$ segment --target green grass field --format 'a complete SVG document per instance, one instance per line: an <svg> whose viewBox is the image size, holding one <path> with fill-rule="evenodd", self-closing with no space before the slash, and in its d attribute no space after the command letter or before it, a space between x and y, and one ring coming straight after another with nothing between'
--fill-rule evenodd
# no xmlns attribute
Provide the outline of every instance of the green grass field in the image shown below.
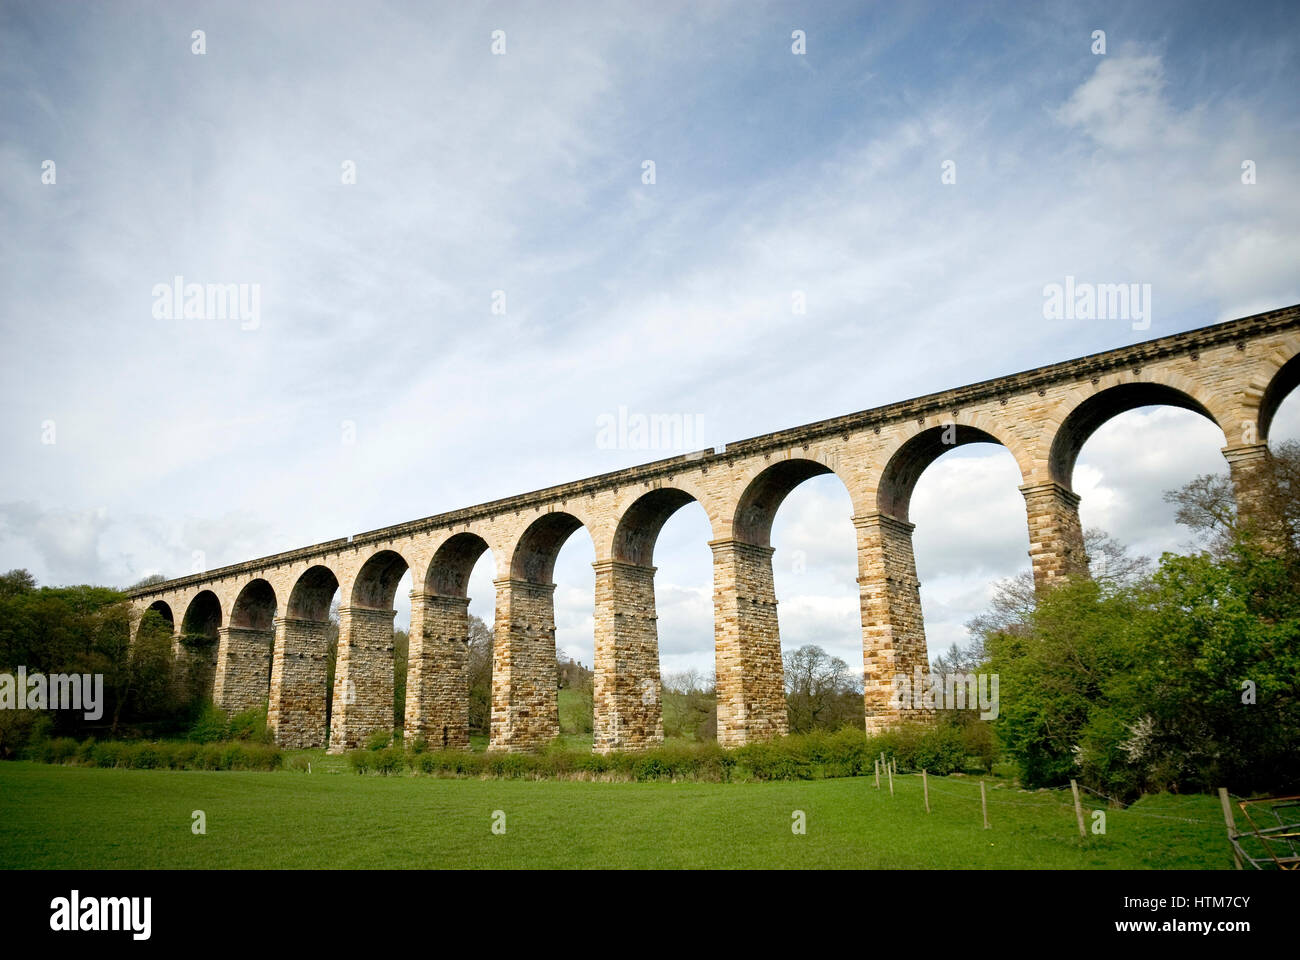
<svg viewBox="0 0 1300 960"><path fill-rule="evenodd" d="M0 868L536 868L540 867L661 868L1228 868L1232 865L1217 800L1208 796L1147 798L1128 810L1106 810L1107 833L1080 840L1068 792L1023 792L999 783L989 789L991 830L981 829L978 781L971 778L931 778L931 814L924 813L919 777L897 777L894 797L867 778L771 783L626 783L373 777L344 773L339 762L313 764L313 773L116 770L7 762L0 765ZM206 813L206 836L191 833L193 810ZM806 814L806 835L792 834L792 813ZM505 835L491 833L494 810L505 813Z"/></svg>

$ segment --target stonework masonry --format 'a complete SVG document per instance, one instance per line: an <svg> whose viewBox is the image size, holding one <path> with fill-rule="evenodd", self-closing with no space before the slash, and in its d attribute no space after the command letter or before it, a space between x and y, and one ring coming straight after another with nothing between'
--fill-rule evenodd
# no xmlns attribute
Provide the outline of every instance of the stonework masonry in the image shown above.
<svg viewBox="0 0 1300 960"><path fill-rule="evenodd" d="M866 726L873 731L906 717L891 694L893 677L927 667L927 653L909 516L910 494L928 465L954 447L973 442L1001 443L1016 460L1026 507L1025 541L1037 585L1043 589L1088 570L1072 477L1079 450L1096 429L1119 413L1148 405L1171 405L1194 411L1216 425L1243 511L1250 510L1254 480L1268 463L1268 430L1280 402L1300 381L1300 306L1292 306L745 440L184 577L131 592L133 631L150 609L172 625L177 679L204 685L218 702L232 711L265 702L278 743L340 750L363 743L374 730L393 730L393 603L397 582L409 570L414 584L405 730L434 746L464 746L468 741L467 616L465 585L476 557L491 551L496 597L490 749L537 750L558 734L553 574L555 556L570 535L582 528L595 546L595 750L642 749L663 739L652 548L662 525L674 511L694 501L707 515L714 558L714 611L719 740L728 746L767 739L787 730L770 530L778 506L794 487L816 474L835 474L849 494L857 540ZM341 604L335 689L324 689L330 598ZM326 700L332 696L330 731L325 728ZM264 651L273 645L268 685Z"/></svg>
<svg viewBox="0 0 1300 960"><path fill-rule="evenodd" d="M326 746L326 714L327 648L329 624L324 621L303 619L277 618L274 627L275 635L268 708L268 724L278 744L292 748L313 748Z"/></svg>
<svg viewBox="0 0 1300 960"><path fill-rule="evenodd" d="M221 627L219 633L219 648L215 671L213 701L231 715L266 704L271 653L274 631L237 627Z"/></svg>
<svg viewBox="0 0 1300 960"><path fill-rule="evenodd" d="M863 674L867 729L870 734L899 719L920 719L916 712L902 713L893 704L896 678L901 675L910 683L915 683L915 669L920 666L922 678L928 673L929 667L912 542L913 525L878 512L854 520L857 535L859 566L859 586L862 622L868 625L864 645Z"/></svg>
<svg viewBox="0 0 1300 960"><path fill-rule="evenodd" d="M721 746L737 746L753 740L768 739L788 733L781 652L772 567L773 548L730 539L710 542L714 558L714 592L718 741Z"/></svg>
<svg viewBox="0 0 1300 960"><path fill-rule="evenodd" d="M347 606L340 608L339 637L334 683L329 750L337 752L365 745L368 735L379 730L394 731L394 648L393 623L396 611Z"/></svg>
<svg viewBox="0 0 1300 960"><path fill-rule="evenodd" d="M468 653L469 632L468 597L448 597L412 592L410 643L408 657L404 733L407 738L423 738L431 748L467 749L469 745L469 700Z"/></svg>
<svg viewBox="0 0 1300 960"><path fill-rule="evenodd" d="M553 598L555 583L542 584L512 579L496 581L497 594L492 685L491 744L495 749L518 750L538 749L558 736L558 686Z"/></svg>
<svg viewBox="0 0 1300 960"><path fill-rule="evenodd" d="M654 567L612 560L595 563L594 700L594 749L598 752L644 749L663 742L660 668L654 587Z"/></svg>

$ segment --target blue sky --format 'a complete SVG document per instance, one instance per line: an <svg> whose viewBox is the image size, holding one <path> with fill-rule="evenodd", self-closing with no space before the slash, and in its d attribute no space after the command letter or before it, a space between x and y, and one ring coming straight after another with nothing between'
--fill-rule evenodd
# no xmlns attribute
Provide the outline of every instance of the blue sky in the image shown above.
<svg viewBox="0 0 1300 960"><path fill-rule="evenodd" d="M315 4L1 4L0 15L0 393L0 567L28 566L42 582L130 583L150 573L186 574L199 550L210 568L673 454L597 445L596 419L618 409L697 416L711 445L1300 301L1297 13L1295 4L712 4L382 4L353 9ZM931 651L959 639L994 581L1027 566L1023 505L1009 454L978 446L952 452L923 476L912 511ZM1213 428L1185 411L1149 410L1114 420L1085 446L1076 477L1084 518L1151 555L1186 542L1159 493L1223 465ZM821 477L799 488L777 516L775 562L785 643L815 642L860 663L850 506L836 480ZM711 668L708 529L694 506L668 523L657 556L664 669ZM1043 287L1065 278L1152 284L1153 322L1044 320ZM259 285L260 321L155 318L151 291L179 274L191 282ZM591 544L581 532L564 548L556 572L560 646L591 662ZM473 611L491 619L491 587L484 567L475 574ZM1300 436L1298 401L1282 409L1273 438ZM807 54L791 53L791 31L806 32ZM1241 183L1242 160L1256 162L1257 183ZM506 54L492 55L492 31L505 30ZM1106 31L1106 54L1092 54L1092 31ZM41 183L44 161L56 162L56 183ZM807 314L791 312L794 290L807 297ZM192 53L193 30L204 30L206 53ZM940 183L943 162L955 163L956 183Z"/></svg>

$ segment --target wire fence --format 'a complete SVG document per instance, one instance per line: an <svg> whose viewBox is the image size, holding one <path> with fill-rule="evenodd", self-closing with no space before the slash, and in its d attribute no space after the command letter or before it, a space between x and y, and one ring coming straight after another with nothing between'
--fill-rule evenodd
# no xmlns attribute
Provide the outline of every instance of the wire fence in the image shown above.
<svg viewBox="0 0 1300 960"><path fill-rule="evenodd" d="M1040 809L1061 808L1073 814L1075 809L1073 802L1063 802L1055 796L1072 789L1068 787L1043 788L1038 792L1044 797L1039 800L1010 800L962 793L958 790L947 789L956 781L945 781L945 786L937 786L930 782L927 787L929 792L976 804L986 803L1007 806L1034 807ZM1211 826L1222 825L1215 821L1132 810L1133 803L1126 804L1122 801L1080 784L1079 789L1110 802L1119 810L1131 816ZM921 779L922 775L918 773L902 773L894 775L900 780L905 777ZM992 789L1002 789L999 785Z"/></svg>

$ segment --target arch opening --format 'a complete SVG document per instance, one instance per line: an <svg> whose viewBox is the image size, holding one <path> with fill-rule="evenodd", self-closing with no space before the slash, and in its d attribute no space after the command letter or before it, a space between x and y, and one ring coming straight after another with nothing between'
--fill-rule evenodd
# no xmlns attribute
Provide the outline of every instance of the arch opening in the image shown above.
<svg viewBox="0 0 1300 960"><path fill-rule="evenodd" d="M733 538L757 546L770 546L772 523L781 504L796 487L812 477L832 473L829 467L817 461L804 459L792 459L781 461L767 468L751 481L740 498L733 519Z"/></svg>
<svg viewBox="0 0 1300 960"><path fill-rule="evenodd" d="M1123 546L1131 555L1155 559L1165 552L1184 553L1195 536L1191 530L1177 521L1178 505L1165 500L1165 495L1204 475L1228 475L1229 465L1223 457L1224 436L1219 426L1200 412L1165 404L1128 409L1101 424L1081 447L1070 480L1079 498L1078 513L1082 529L1087 532L1090 571L1093 576L1114 576L1121 558L1114 552Z"/></svg>
<svg viewBox="0 0 1300 960"><path fill-rule="evenodd" d="M1218 426L1222 434L1222 427L1206 407L1189 395L1175 388L1156 383L1133 383L1117 385L1093 395L1074 408L1062 423L1054 436L1049 455L1049 469L1051 478L1068 489L1073 489L1073 473L1082 447L1094 433L1109 421L1120 415L1143 407L1158 406L1175 407L1193 411Z"/></svg>
<svg viewBox="0 0 1300 960"><path fill-rule="evenodd" d="M689 503L695 502L695 498L686 492L673 488L660 488L644 494L625 511L616 528L613 542L612 553L614 559L643 566L653 566L654 549L660 533L667 522L677 511Z"/></svg>
<svg viewBox="0 0 1300 960"><path fill-rule="evenodd" d="M515 549L511 565L511 575L513 579L538 584L552 584L556 560L561 549L571 535L583 525L576 517L564 512L553 512L544 515L533 522L522 535Z"/></svg>
<svg viewBox="0 0 1300 960"><path fill-rule="evenodd" d="M850 521L855 511L847 488L831 473L814 476L790 491L771 522L772 574L779 626L781 672L787 726L791 733L838 729L846 725L863 728L864 708L862 693L863 631L857 572L856 533Z"/></svg>
<svg viewBox="0 0 1300 960"><path fill-rule="evenodd" d="M430 564L424 579L424 589L426 593L439 596L467 598L471 575L479 561L489 550L488 544L482 537L470 532L463 532L453 536L440 546Z"/></svg>
<svg viewBox="0 0 1300 960"><path fill-rule="evenodd" d="M989 444L1003 446L1001 441L984 430L967 425L947 424L929 428L910 438L894 453L884 471L878 488L877 507L880 512L909 523L911 497L923 473L938 459L958 448L974 444Z"/></svg>
<svg viewBox="0 0 1300 960"><path fill-rule="evenodd" d="M158 600L150 604L145 613L155 613L170 626L171 626L174 633L175 619L171 606L166 601Z"/></svg>
<svg viewBox="0 0 1300 960"><path fill-rule="evenodd" d="M182 633L186 638L216 641L222 622L221 606L218 597L210 590L204 590L197 594L187 607L182 626Z"/></svg>
<svg viewBox="0 0 1300 960"><path fill-rule="evenodd" d="M294 619L323 622L331 620L331 609L339 584L337 577L328 567L318 565L310 568L299 577L291 591L287 609L287 616Z"/></svg>
<svg viewBox="0 0 1300 960"><path fill-rule="evenodd" d="M407 574L409 565L402 556L394 551L385 550L377 553L366 561L358 574L353 586L351 597L351 606L379 610L393 609L398 585Z"/></svg>
<svg viewBox="0 0 1300 960"><path fill-rule="evenodd" d="M1279 410L1300 383L1300 353L1280 368L1269 383L1261 400L1258 422L1258 434L1261 442L1268 442Z"/></svg>
<svg viewBox="0 0 1300 960"><path fill-rule="evenodd" d="M266 579L255 579L247 584L240 592L232 608L230 623L232 627L257 630L272 630L277 608L277 602L274 590Z"/></svg>
<svg viewBox="0 0 1300 960"><path fill-rule="evenodd" d="M956 664L973 665L972 638L966 624L986 611L996 584L1009 580L1032 593L1033 581L1026 499L1020 489L1025 482L1013 452L995 440L975 440L959 448L951 445L929 462L909 493L908 521L916 525L912 536L921 615L927 658L934 659L939 673L955 669Z"/></svg>

